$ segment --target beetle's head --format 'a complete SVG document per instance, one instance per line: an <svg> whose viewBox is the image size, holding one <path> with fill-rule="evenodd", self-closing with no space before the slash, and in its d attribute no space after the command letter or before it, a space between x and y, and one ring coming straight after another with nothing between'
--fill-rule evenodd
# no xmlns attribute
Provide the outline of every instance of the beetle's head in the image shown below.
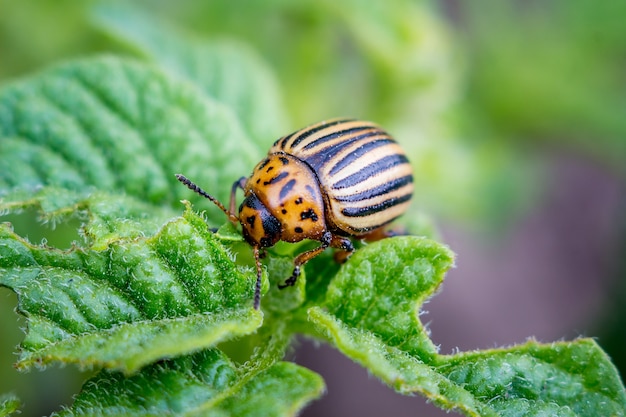
<svg viewBox="0 0 626 417"><path fill-rule="evenodd" d="M282 226L278 219L272 215L265 205L261 202L255 194L251 193L243 200L239 208L239 218L243 231L243 235L247 242L254 246L263 248L270 247L277 243L281 238Z"/></svg>

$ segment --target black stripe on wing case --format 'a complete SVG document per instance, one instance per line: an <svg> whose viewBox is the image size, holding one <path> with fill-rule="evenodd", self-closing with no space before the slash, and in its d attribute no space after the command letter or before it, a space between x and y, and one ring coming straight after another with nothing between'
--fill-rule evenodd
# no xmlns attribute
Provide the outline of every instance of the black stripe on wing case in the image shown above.
<svg viewBox="0 0 626 417"><path fill-rule="evenodd" d="M394 167L409 162L405 155L393 154L384 157L363 168L363 169L331 185L333 189L340 189L356 185L375 175Z"/></svg>
<svg viewBox="0 0 626 417"><path fill-rule="evenodd" d="M412 196L412 192L408 194L397 198L388 199L381 203L374 205L364 207L354 208L345 208L341 210L342 214L348 217L365 217L369 215L377 213L388 209L394 206L405 202L410 200Z"/></svg>
<svg viewBox="0 0 626 417"><path fill-rule="evenodd" d="M301 130L294 133L296 134L300 133L296 139L288 146L294 147L307 138L313 134L327 128L350 121L351 120L347 120L341 119L343 120L337 120L324 124L319 125Z"/></svg>
<svg viewBox="0 0 626 417"><path fill-rule="evenodd" d="M339 161L330 169L329 173L330 177L334 175L342 169L346 167L360 159L363 155L376 148L387 144L396 142L390 138L385 138L383 139L374 139L369 142L364 144L352 152L347 155Z"/></svg>
<svg viewBox="0 0 626 417"><path fill-rule="evenodd" d="M325 136L319 138L305 145L302 149L308 150L320 146L329 141L354 133L362 131L368 129L373 129L369 126L359 126L341 130L335 131ZM368 134L374 133L373 131ZM367 134L362 136L369 135Z"/></svg>
<svg viewBox="0 0 626 417"><path fill-rule="evenodd" d="M413 182L413 175L409 175L403 177L397 178L391 181L371 189L347 196L335 197L335 201L346 202L356 202L365 200L383 195L399 189L408 184Z"/></svg>
<svg viewBox="0 0 626 417"><path fill-rule="evenodd" d="M357 142L362 141L370 140L370 132L362 135L356 136L319 150L318 152L304 158L307 163L317 171L319 171L323 165L333 161L336 154Z"/></svg>

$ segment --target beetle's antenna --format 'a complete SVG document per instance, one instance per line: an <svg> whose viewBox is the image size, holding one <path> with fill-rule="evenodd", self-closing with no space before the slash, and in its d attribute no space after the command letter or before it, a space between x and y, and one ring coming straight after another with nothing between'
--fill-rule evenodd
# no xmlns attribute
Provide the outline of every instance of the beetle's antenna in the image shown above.
<svg viewBox="0 0 626 417"><path fill-rule="evenodd" d="M238 223L239 221L238 217L225 208L223 204L214 197L209 194L202 189L182 174L175 174L176 178L185 185L191 190L204 197L208 199L212 202L226 214L231 222Z"/></svg>
<svg viewBox="0 0 626 417"><path fill-rule="evenodd" d="M262 272L260 260L259 247L257 246L253 246L253 252L254 256L257 275L256 280L254 299L254 309L258 310L260 307L260 296L262 280L261 281L262 276Z"/></svg>

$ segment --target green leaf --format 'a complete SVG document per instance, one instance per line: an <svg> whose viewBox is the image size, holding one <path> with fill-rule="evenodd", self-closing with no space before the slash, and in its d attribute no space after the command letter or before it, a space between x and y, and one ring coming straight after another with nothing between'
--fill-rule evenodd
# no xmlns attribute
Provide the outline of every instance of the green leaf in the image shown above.
<svg viewBox="0 0 626 417"><path fill-rule="evenodd" d="M292 274L294 266L293 261L293 257L277 256L272 256L265 262L270 279L270 290L265 298L265 302L268 311L281 315L290 315L291 311L295 310L303 304L305 299L306 272L303 272L294 286L288 291L279 290L278 285L283 283Z"/></svg>
<svg viewBox="0 0 626 417"><path fill-rule="evenodd" d="M347 264L339 272L328 289L326 300L326 306L333 315L349 326L371 331L385 343L424 359L431 357L437 351L418 318L420 304L433 294L443 280L444 274L453 264L453 254L445 247L431 240L415 237L398 237L380 241L363 247L352 256Z"/></svg>
<svg viewBox="0 0 626 417"><path fill-rule="evenodd" d="M461 387L452 384L444 377L436 372L429 364L397 347L389 346L372 332L348 326L332 315L318 307L314 307L309 310L309 319L317 325L326 338L344 354L367 369L373 374L398 392L404 394L420 393L444 409L450 409L457 408L471 416L491 416L495 414L480 414L482 408L472 395Z"/></svg>
<svg viewBox="0 0 626 417"><path fill-rule="evenodd" d="M268 146L281 135L285 134L286 117L279 93L278 83L271 72L259 56L245 44L230 39L208 40L186 33L163 20L133 6L126 4L111 5L107 4L96 7L93 14L95 23L113 36L139 50L141 54L158 63L165 69L174 74L192 81L208 95L232 108L244 125L249 135Z"/></svg>
<svg viewBox="0 0 626 417"><path fill-rule="evenodd" d="M165 222L177 214L172 208L152 205L127 195L117 195L97 191L86 193L52 187L45 187L33 193L17 190L9 193L0 199L0 212L17 212L30 209L36 210L40 221L54 225L76 218L84 222L80 230L86 239L85 245L93 249L105 249L109 243L124 238L128 239L149 236L155 234Z"/></svg>
<svg viewBox="0 0 626 417"><path fill-rule="evenodd" d="M8 416L19 411L21 404L19 400L15 395L9 394L0 395L0 417Z"/></svg>
<svg viewBox="0 0 626 417"><path fill-rule="evenodd" d="M60 416L104 415L153 415L194 416L198 415L233 416L293 416L307 403L321 394L324 384L320 377L314 373L291 363L279 362L260 370L250 370L245 367L237 367L219 349L200 351L195 354L151 365L132 377L125 377L122 373L104 371L87 382L71 408L60 412Z"/></svg>
<svg viewBox="0 0 626 417"><path fill-rule="evenodd" d="M122 192L152 204L174 204L182 198L199 199L176 181L175 173L182 172L224 201L228 196L228 187L223 186L248 173L263 153L246 135L230 109L208 98L187 83L175 79L152 66L112 57L102 57L69 63L46 71L37 76L6 86L0 93L0 196L7 188L18 187L29 191L44 184L85 192L94 190Z"/></svg>
<svg viewBox="0 0 626 417"><path fill-rule="evenodd" d="M440 365L435 368L453 383L464 388L486 407L499 415L508 416L521 415L582 416L623 416L626 412L626 394L615 368L608 357L593 339L580 339L575 341L544 344L530 341L523 345L507 348L465 353L440 357Z"/></svg>
<svg viewBox="0 0 626 417"><path fill-rule="evenodd" d="M626 5L622 2L607 2L592 4L583 0L555 1L550 8L530 7L520 14L515 1L488 1L477 7L477 3L468 3L465 14L472 29L471 41L465 45L473 58L472 65L468 67L468 104L474 107L465 111L475 120L488 120L494 142L501 144L503 137L521 142L527 147L529 140L556 142L559 147L571 148L602 160L603 164L614 168L619 175L625 175L623 160L626 153L626 122L622 111L626 106L621 56L626 40L621 18L626 12ZM562 74L576 72L575 84ZM603 22L599 27L589 22Z"/></svg>
<svg viewBox="0 0 626 417"><path fill-rule="evenodd" d="M391 238L369 245L357 252L339 272L329 288L325 308L317 306L309 309L309 319L316 325L321 334L346 355L367 368L375 375L402 394L420 393L444 409L460 411L470 416L559 415L623 415L626 411L626 394L613 365L596 343L588 339L545 345L532 342L517 347L451 355L439 355L418 318L420 305L440 285L444 273L452 264L452 255L448 249L432 241L412 237Z"/></svg>
<svg viewBox="0 0 626 417"><path fill-rule="evenodd" d="M252 308L255 275L252 270L238 267L210 231L202 218L187 210L184 217L171 220L155 236L113 241L104 249L75 249L65 252L32 245L13 233L6 224L0 226L0 284L9 287L18 294L20 311L28 317L28 333L23 343L18 366L22 368L56 361L73 362L83 366L102 366L130 373L160 358L170 357L212 346L224 340L255 331L262 323L262 315Z"/></svg>

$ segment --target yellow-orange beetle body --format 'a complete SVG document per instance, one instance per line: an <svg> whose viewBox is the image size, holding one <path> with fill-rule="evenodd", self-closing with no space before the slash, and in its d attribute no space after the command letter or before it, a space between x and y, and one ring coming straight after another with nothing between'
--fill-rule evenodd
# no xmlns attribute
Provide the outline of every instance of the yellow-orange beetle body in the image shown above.
<svg viewBox="0 0 626 417"><path fill-rule="evenodd" d="M297 242L306 238L316 240L320 240L326 230L324 204L322 190L317 184L317 179L309 167L302 161L292 156L285 154L269 154L267 158L257 165L243 188L246 197L239 209L239 218L243 225L244 236L248 242L257 242L262 247L272 246L278 241ZM271 216L272 221L276 222L279 234L273 234L275 228L269 224L263 225L258 205L252 202L258 200Z"/></svg>
<svg viewBox="0 0 626 417"><path fill-rule="evenodd" d="M259 249L270 247L279 241L296 242L306 239L321 241L320 246L297 256L294 261L294 272L280 288L293 285L300 273L300 267L330 246L350 252L354 250L349 237L362 238L375 233L406 211L413 193L413 179L411 167L402 149L388 134L375 124L357 120L335 119L309 126L277 140L269 151L267 157L256 166L248 180L244 177L233 183L229 211L218 201L180 174L176 177L191 189L208 198L220 207L232 221L241 223L245 240L253 246L257 270L257 280L254 307L259 308L261 270L259 256ZM239 208L239 215L234 215L236 188L243 188L245 198Z"/></svg>

